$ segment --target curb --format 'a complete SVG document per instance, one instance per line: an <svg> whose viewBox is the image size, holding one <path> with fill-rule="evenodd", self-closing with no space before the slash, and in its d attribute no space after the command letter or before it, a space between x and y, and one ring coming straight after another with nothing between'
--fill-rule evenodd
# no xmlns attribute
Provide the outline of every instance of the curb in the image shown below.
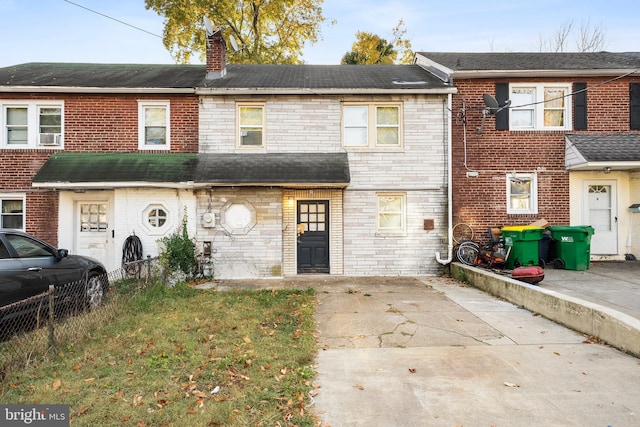
<svg viewBox="0 0 640 427"><path fill-rule="evenodd" d="M457 263L450 263L450 271L453 278L536 313L579 332L595 337L620 350L640 358L640 320L611 308L549 290L494 273L490 271Z"/></svg>

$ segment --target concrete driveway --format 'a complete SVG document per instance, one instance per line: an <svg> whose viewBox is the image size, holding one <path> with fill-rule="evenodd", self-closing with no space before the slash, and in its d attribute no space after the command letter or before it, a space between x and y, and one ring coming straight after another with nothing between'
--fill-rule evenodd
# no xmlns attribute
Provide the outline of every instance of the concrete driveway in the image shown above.
<svg viewBox="0 0 640 427"><path fill-rule="evenodd" d="M318 390L314 405L325 426L539 426L623 426L640 425L640 361L635 358L483 292L446 278L326 278L310 282L318 292L317 322L320 351L317 358Z"/></svg>

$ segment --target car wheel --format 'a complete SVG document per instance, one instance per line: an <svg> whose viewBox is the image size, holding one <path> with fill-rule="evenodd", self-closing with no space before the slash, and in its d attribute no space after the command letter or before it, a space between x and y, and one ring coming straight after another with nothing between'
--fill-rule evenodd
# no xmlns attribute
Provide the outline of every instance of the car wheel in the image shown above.
<svg viewBox="0 0 640 427"><path fill-rule="evenodd" d="M103 278L97 273L90 273L85 286L85 291L84 296L86 304L86 309L92 310L96 308L102 304L104 296L105 290L106 290L103 282Z"/></svg>

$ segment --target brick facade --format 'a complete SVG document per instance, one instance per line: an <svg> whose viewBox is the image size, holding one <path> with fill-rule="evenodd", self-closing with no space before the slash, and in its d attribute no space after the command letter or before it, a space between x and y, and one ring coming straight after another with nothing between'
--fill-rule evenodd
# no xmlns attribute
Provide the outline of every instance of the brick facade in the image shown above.
<svg viewBox="0 0 640 427"><path fill-rule="evenodd" d="M565 131L518 131L496 130L494 116L487 116L482 127L482 134L477 132L482 122L483 92L495 96L496 83L535 83L542 82L570 84L576 82L586 83L589 89L587 94L588 130L570 132L629 132L629 83L638 79L624 78L615 80L605 77L586 78L517 78L506 80L476 79L463 79L453 81L459 92L453 96L452 153L453 169L453 209L454 223L462 222L471 224L477 237L486 240L488 227L527 224L544 217L551 225L568 225L570 221L569 171L565 169ZM506 174L512 172L536 172L538 177L538 213L534 215L507 215L506 202ZM466 135L462 121L463 99L466 106ZM467 171L478 171L478 177L467 177Z"/></svg>
<svg viewBox="0 0 640 427"><path fill-rule="evenodd" d="M196 96L175 95L79 94L40 94L0 93L0 98L4 104L13 100L55 100L64 102L63 116L64 124L64 151L83 152L138 152L138 101L170 101L171 152L198 152L198 100ZM60 152L55 149L0 149L0 161L3 166L0 170L0 193L26 194L25 219L26 231L54 245L58 245L58 190L34 189L31 184L31 180L53 152Z"/></svg>

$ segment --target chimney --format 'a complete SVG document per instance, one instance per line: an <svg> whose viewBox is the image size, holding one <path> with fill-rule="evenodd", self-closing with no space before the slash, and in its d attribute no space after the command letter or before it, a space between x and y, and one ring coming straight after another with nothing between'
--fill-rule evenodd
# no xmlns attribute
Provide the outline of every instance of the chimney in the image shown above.
<svg viewBox="0 0 640 427"><path fill-rule="evenodd" d="M214 28L213 34L207 36L206 59L206 79L215 79L223 77L226 73L226 44L223 37L222 32L219 28L215 27Z"/></svg>

